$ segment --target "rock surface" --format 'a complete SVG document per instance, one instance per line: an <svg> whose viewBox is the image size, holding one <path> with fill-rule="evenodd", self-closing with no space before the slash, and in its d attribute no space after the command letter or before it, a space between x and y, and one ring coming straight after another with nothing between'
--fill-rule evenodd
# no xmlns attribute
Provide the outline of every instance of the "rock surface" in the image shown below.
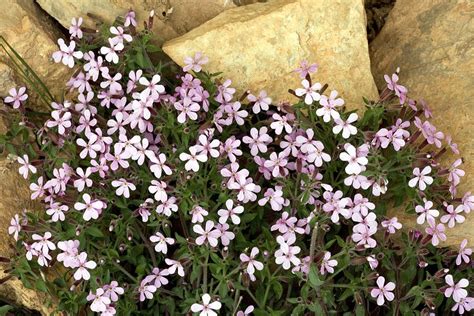
<svg viewBox="0 0 474 316"><path fill-rule="evenodd" d="M1 0L0 5L0 33L17 51L48 86L54 95L58 95L63 89L66 80L71 74L70 70L65 67L49 61L53 52L57 50L56 43L57 39L61 34L53 27L51 19L30 0ZM23 208L32 209L27 184L18 174L17 170L18 166L1 157L0 165L0 256L7 256L12 253L9 244L12 240L6 233L11 218L14 214L22 212ZM50 310L44 305L45 299L35 292L24 288L19 280L10 280L0 286L0 298L12 304L16 304L30 309L39 311L45 315L50 315ZM11 66L12 64L5 52L0 48L0 104L10 88L20 85L22 80ZM32 95L27 104L32 107L37 106L36 100ZM6 133L5 126L0 121L0 134ZM0 266L0 278L4 276Z"/></svg>
<svg viewBox="0 0 474 316"><path fill-rule="evenodd" d="M210 62L204 68L211 72L223 72L223 76L231 79L240 93L248 89L254 90L265 89L275 101L293 100L287 89L299 87L301 78L291 71L298 67L300 61L317 62L320 66L315 80L329 84L331 89L337 89L350 107L356 107L362 105L362 96L375 99L378 95L371 73L366 34L366 25L363 1L341 0L333 1L330 6L324 0L274 0L267 3L257 3L228 10L185 35L165 43L163 50L176 62L182 66L185 57L201 51L209 57Z"/></svg>
<svg viewBox="0 0 474 316"><path fill-rule="evenodd" d="M148 17L151 10L155 11L154 25L153 30L155 35L162 40L168 40L185 33L217 15L225 9L235 7L232 1L220 0L199 0L199 5L197 5L196 0L63 0L59 1L55 0L37 0L40 6L66 28L70 26L72 17L82 17L84 20L83 25L89 28L95 29L98 21L111 23L115 20L117 16L123 16L131 9L135 10L138 26L143 27L143 21L148 21Z"/></svg>
<svg viewBox="0 0 474 316"><path fill-rule="evenodd" d="M474 130L472 122L474 117L474 45L474 2L467 0L455 0L451 1L439 0L426 1L408 0L397 0L382 31L371 44L372 72L380 89L385 85L383 75L394 71L398 65L401 69L400 82L408 88L411 97L422 98L426 100L433 112L434 117L433 122L440 130L450 135L458 145L465 162L463 166L466 174L458 191L461 196L467 191L474 191ZM448 231L448 243L457 246L464 238L468 238L470 244L474 243L474 216L471 214L463 225L459 225ZM447 156L443 162L448 165L455 160L455 156Z"/></svg>

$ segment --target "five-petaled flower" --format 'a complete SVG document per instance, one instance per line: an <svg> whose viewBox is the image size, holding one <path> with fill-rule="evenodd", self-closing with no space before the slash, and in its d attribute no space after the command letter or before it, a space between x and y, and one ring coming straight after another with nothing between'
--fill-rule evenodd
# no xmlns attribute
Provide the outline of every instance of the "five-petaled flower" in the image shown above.
<svg viewBox="0 0 474 316"><path fill-rule="evenodd" d="M392 301L394 298L393 290L395 289L395 283L389 281L386 285L385 283L385 279L383 276L379 276L376 281L378 288L373 288L370 293L372 297L377 299L377 305L382 306L384 303L386 298L387 301Z"/></svg>

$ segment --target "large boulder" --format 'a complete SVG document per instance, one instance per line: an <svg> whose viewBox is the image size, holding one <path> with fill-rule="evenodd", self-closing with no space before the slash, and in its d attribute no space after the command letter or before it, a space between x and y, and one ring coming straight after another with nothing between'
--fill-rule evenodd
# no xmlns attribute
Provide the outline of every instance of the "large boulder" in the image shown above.
<svg viewBox="0 0 474 316"><path fill-rule="evenodd" d="M40 77L50 89L53 95L59 96L64 88L65 81L71 75L71 71L64 66L54 64L51 60L52 53L57 49L56 42L61 33L55 29L53 21L31 0L1 0L0 5L0 33L14 48ZM17 162L13 163L1 156L0 161L0 256L10 256L14 251L10 246L13 240L6 232L12 217L17 213L21 213L24 209L31 210L32 205L29 196L29 191L26 181L19 176ZM46 306L44 297L33 291L24 288L19 280L11 280L0 285L0 299L29 309L38 311L45 315L50 315L50 309ZM11 60L2 48L0 50L0 106L3 107L3 99L12 87L25 84ZM37 97L29 91L30 95L28 106L36 107L40 104ZM0 121L0 134L6 133L6 126ZM1 265L0 267L0 279L4 276Z"/></svg>
<svg viewBox="0 0 474 316"><path fill-rule="evenodd" d="M458 191L461 196L466 191L474 191L474 128L472 122L474 118L474 45L474 3L470 0L433 0L429 1L407 0L397 0L383 29L370 46L373 73L379 88L385 85L383 74L392 74L397 66L401 68L400 80L409 90L411 97L422 98L426 100L433 112L434 117L433 122L439 129L450 135L458 145L465 162L463 166L466 174ZM471 214L463 225L459 225L448 231L448 244L457 246L464 238L468 238L470 244L474 243L474 218ZM451 155L446 155L443 162L448 165L457 158ZM413 219L407 221L413 224Z"/></svg>
<svg viewBox="0 0 474 316"><path fill-rule="evenodd" d="M124 16L131 9L136 12L137 23L139 23L139 27L143 27L143 21L148 21L148 17L151 11L155 11L153 30L158 39L163 40L167 40L178 36L185 33L217 15L225 9L235 7L235 5L232 1L220 0L199 0L199 4L194 0L63 0L59 1L55 0L37 0L40 6L49 14L65 27L69 27L72 18L81 16L84 20L83 25L89 28L96 29L97 22L113 23L117 16Z"/></svg>
<svg viewBox="0 0 474 316"><path fill-rule="evenodd" d="M340 0L328 2L323 0L273 0L266 3L257 3L228 10L184 35L165 43L162 49L176 62L182 66L185 56L193 56L198 50L208 56L210 61L204 68L212 72L223 72L223 76L230 78L238 91L265 89L273 99L278 101L293 100L287 91L300 86L300 77L292 72L303 59L320 65L316 78L322 83L328 83L331 88L339 91L350 107L360 107L363 96L370 98L378 98L378 93L371 74L366 31L366 21L363 0Z"/></svg>

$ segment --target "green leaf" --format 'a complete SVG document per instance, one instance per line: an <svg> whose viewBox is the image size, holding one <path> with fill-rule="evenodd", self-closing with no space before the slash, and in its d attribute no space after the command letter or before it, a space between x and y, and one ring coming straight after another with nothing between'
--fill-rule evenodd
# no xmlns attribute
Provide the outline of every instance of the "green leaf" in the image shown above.
<svg viewBox="0 0 474 316"><path fill-rule="evenodd" d="M104 235L102 231L98 228L94 226L92 226L85 229L85 233L91 236L95 237L100 238L104 237Z"/></svg>
<svg viewBox="0 0 474 316"><path fill-rule="evenodd" d="M312 265L310 269L308 281L312 288L317 289L323 284L324 284L324 281L320 280L318 275L317 270L315 265Z"/></svg>

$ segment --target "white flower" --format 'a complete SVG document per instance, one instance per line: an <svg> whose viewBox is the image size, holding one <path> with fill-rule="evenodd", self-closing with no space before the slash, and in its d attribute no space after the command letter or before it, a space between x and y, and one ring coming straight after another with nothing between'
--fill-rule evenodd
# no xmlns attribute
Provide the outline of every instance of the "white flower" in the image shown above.
<svg viewBox="0 0 474 316"><path fill-rule="evenodd" d="M82 280L80 279L89 280L90 278L90 274L88 270L90 270L94 269L98 265L93 261L87 261L87 252L83 252L77 256L78 263L78 267L75 273L74 274L74 279L77 281Z"/></svg>
<svg viewBox="0 0 474 316"><path fill-rule="evenodd" d="M294 266L298 266L301 262L300 260L296 255L302 250L297 246L290 246L295 242L296 238L293 233L286 241L282 236L278 236L277 241L281 247L275 253L275 258L276 256L275 262L280 265L286 270L290 268L292 263Z"/></svg>
<svg viewBox="0 0 474 316"><path fill-rule="evenodd" d="M205 229L199 224L194 225L193 227L193 231L198 234L200 235L200 236L196 238L196 243L197 245L201 245L205 243L207 241L211 246L212 247L216 247L218 243L218 238L220 237L220 233L219 230L215 229L214 228L215 225L213 221L209 220L208 220L205 225Z"/></svg>
<svg viewBox="0 0 474 316"><path fill-rule="evenodd" d="M205 162L208 160L207 155L201 153L197 154L197 150L194 146L189 149L190 154L185 153L181 153L179 157L181 161L186 161L185 168L188 171L193 170L191 171L197 172L199 169L199 165L198 161Z"/></svg>
<svg viewBox="0 0 474 316"><path fill-rule="evenodd" d="M132 183L122 178L121 179L112 181L111 185L115 188L117 188L116 191L117 196L122 196L122 195L126 198L130 198L130 190L134 191L135 189L136 191L136 186Z"/></svg>
<svg viewBox="0 0 474 316"><path fill-rule="evenodd" d="M315 101L319 101L321 98L321 94L320 96L319 91L322 87L321 83L316 83L311 86L310 87L310 83L308 80L304 79L301 83L303 86L303 88L299 88L295 90L295 94L300 97L304 95L305 99L304 100L306 104L310 105Z"/></svg>
<svg viewBox="0 0 474 316"><path fill-rule="evenodd" d="M350 124L358 120L358 115L355 113L351 113L346 121L343 120L339 118L334 120L336 124L333 128L333 133L337 135L338 134L342 131L342 136L345 140L346 139L353 135L357 134L357 128Z"/></svg>
<svg viewBox="0 0 474 316"><path fill-rule="evenodd" d="M167 194L165 190L167 186L166 182L156 180L152 180L150 185L148 189L150 193L155 195L154 196L155 200L158 201L165 202L168 198Z"/></svg>
<svg viewBox="0 0 474 316"><path fill-rule="evenodd" d="M30 172L34 174L38 171L37 170L36 167L35 167L29 163L29 158L27 155L23 155L23 158L19 157L17 158L18 164L19 162L22 166L19 168L19 172L26 180L28 177L28 173Z"/></svg>
<svg viewBox="0 0 474 316"><path fill-rule="evenodd" d="M173 245L176 241L172 238L166 237L161 233L156 231L155 235L153 235L149 238L151 242L156 243L154 250L159 253L167 254L167 249L168 251L167 245Z"/></svg>
<svg viewBox="0 0 474 316"><path fill-rule="evenodd" d="M347 142L344 146L345 152L342 152L339 157L342 161L344 161L348 162L348 164L345 169L346 174L359 174L362 170L363 166L367 165L368 161L366 157L359 157L356 148L352 145L348 143Z"/></svg>
<svg viewBox="0 0 474 316"><path fill-rule="evenodd" d="M219 311L221 307L221 303L219 301L215 301L211 302L211 296L207 293L202 296L202 304L196 303L191 306L191 311L195 313L199 313L199 316L215 316L219 315L214 311Z"/></svg>
<svg viewBox="0 0 474 316"><path fill-rule="evenodd" d="M100 52L103 55L105 55L105 59L109 62L113 62L111 63L117 64L119 60L119 57L117 53L118 52L122 51L124 48L124 46L122 42L116 42L109 38L108 40L110 45L108 48L107 46L101 47Z"/></svg>
<svg viewBox="0 0 474 316"><path fill-rule="evenodd" d="M234 207L234 203L232 199L228 199L225 204L226 205L226 209L219 209L218 212L219 217L220 215L219 222L222 224L226 223L229 217L231 218L233 224L237 225L240 224L240 219L238 214L239 214L243 213L244 209L244 207L239 205Z"/></svg>
<svg viewBox="0 0 474 316"><path fill-rule="evenodd" d="M8 234L13 236L16 241L18 241L19 232L21 231L21 226L19 216L18 214L14 214L16 215L11 219L9 228L8 229Z"/></svg>
<svg viewBox="0 0 474 316"><path fill-rule="evenodd" d="M161 79L160 75L157 74L152 77L151 81L144 77L139 78L139 83L144 86L146 86L146 87L141 93L141 98L144 99L151 95L153 98L157 98L161 94L165 92L165 88L163 85L157 84L159 83Z"/></svg>
<svg viewBox="0 0 474 316"><path fill-rule="evenodd" d="M413 175L415 175L415 178L411 179L408 183L409 186L413 188L417 186L417 183L419 188L422 191L426 189L427 185L431 185L433 182L433 178L427 175L430 174L432 170L430 166L426 166L420 173L420 168L416 167L413 171Z"/></svg>
<svg viewBox="0 0 474 316"><path fill-rule="evenodd" d="M259 249L257 247L253 247L249 256L244 253L240 254L240 259L242 263L246 263L247 265L247 273L252 276L255 272L255 269L259 271L263 270L264 266L260 261L255 260L255 258L258 254L259 253Z"/></svg>

